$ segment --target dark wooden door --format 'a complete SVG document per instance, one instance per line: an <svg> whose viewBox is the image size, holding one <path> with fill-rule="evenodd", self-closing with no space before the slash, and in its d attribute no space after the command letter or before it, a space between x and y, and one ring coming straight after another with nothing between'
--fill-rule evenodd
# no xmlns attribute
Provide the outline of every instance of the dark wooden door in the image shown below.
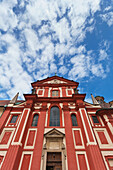
<svg viewBox="0 0 113 170"><path fill-rule="evenodd" d="M62 170L62 165L61 152L48 152L47 155L47 163L46 170Z"/></svg>

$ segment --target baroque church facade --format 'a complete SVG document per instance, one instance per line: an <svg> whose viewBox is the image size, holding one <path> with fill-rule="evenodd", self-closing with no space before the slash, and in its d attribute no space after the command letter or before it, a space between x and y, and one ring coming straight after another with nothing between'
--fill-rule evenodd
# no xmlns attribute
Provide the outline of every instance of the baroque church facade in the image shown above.
<svg viewBox="0 0 113 170"><path fill-rule="evenodd" d="M17 100L18 94L11 100L0 101L0 169L3 170L113 170L113 101L105 104L104 98L100 96L94 97L91 94L93 104L89 103L85 101L85 94L78 94L78 87L79 83L58 76L54 76L38 81L31 84L33 89L31 94L24 94L25 100Z"/></svg>

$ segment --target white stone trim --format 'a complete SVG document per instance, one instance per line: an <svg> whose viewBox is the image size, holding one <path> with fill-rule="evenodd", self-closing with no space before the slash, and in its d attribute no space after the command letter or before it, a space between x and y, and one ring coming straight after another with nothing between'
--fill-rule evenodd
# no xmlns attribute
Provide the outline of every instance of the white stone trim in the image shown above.
<svg viewBox="0 0 113 170"><path fill-rule="evenodd" d="M96 112L92 112L94 111L90 112L86 112L89 114L96 114Z"/></svg>
<svg viewBox="0 0 113 170"><path fill-rule="evenodd" d="M35 110L32 114L33 117L34 115L35 114L39 114L40 116L40 112L36 111Z"/></svg>
<svg viewBox="0 0 113 170"><path fill-rule="evenodd" d="M45 126L46 128L48 121L48 112L47 110L46 115Z"/></svg>
<svg viewBox="0 0 113 170"><path fill-rule="evenodd" d="M104 118L107 122L107 124L112 134L113 134L113 127L109 121L108 117L107 116L107 115L102 116L104 117Z"/></svg>
<svg viewBox="0 0 113 170"><path fill-rule="evenodd" d="M5 157L3 159L3 160L0 165L0 169L1 168L5 158L7 151L0 151L0 155Z"/></svg>
<svg viewBox="0 0 113 170"><path fill-rule="evenodd" d="M106 148L104 149L109 148L113 148L113 144L107 131L106 128L94 128L94 130L98 143L101 149L102 148ZM101 132L103 131L105 135L106 139L108 143L109 144L102 144L98 134L98 131L102 131Z"/></svg>
<svg viewBox="0 0 113 170"><path fill-rule="evenodd" d="M6 131L7 132L12 132L9 139L7 144L0 144L0 148L8 148L9 146L14 133L15 128L4 128L0 137L0 142L1 142L3 137Z"/></svg>
<svg viewBox="0 0 113 170"><path fill-rule="evenodd" d="M9 115L9 117L5 125L5 128L8 124L9 120L10 120L12 115Z"/></svg>
<svg viewBox="0 0 113 170"><path fill-rule="evenodd" d="M64 113L62 109L62 124L64 128Z"/></svg>
<svg viewBox="0 0 113 170"><path fill-rule="evenodd" d="M44 88L42 89L38 88L37 91L38 97L43 97L44 95L45 89ZM42 90L42 95L40 95L38 94L40 90L41 92Z"/></svg>
<svg viewBox="0 0 113 170"><path fill-rule="evenodd" d="M68 113L72 114L76 114L77 116L77 112L75 111L71 112Z"/></svg>
<svg viewBox="0 0 113 170"><path fill-rule="evenodd" d="M25 126L27 122L28 117L30 112L30 108L25 108L23 111L22 115L20 119L20 122L19 122L17 127L16 130L12 143L12 145L15 145L15 142L14 141L17 133L20 126L21 121L24 115L25 110L28 110L28 112L25 120L21 134L19 140L20 145L21 144L21 140L25 129Z"/></svg>
<svg viewBox="0 0 113 170"><path fill-rule="evenodd" d="M60 97L62 97L62 89L63 88L59 87L60 93Z"/></svg>
<svg viewBox="0 0 113 170"><path fill-rule="evenodd" d="M10 114L21 114L23 112L10 112Z"/></svg>
<svg viewBox="0 0 113 170"><path fill-rule="evenodd" d="M87 113L85 109L79 109L82 120L85 132L88 143L86 144L90 145L88 144L92 145L90 144L94 145L93 144L95 145L96 144L96 140L94 134L90 123L88 117ZM84 110L86 115L87 120L89 124L90 130L91 130L94 142L90 142L88 134L84 120L83 116L82 115L82 110Z"/></svg>
<svg viewBox="0 0 113 170"><path fill-rule="evenodd" d="M80 128L72 128L73 137L74 141L74 145L76 149L84 149L85 147L84 148L84 143L82 133ZM82 145L77 146L75 140L75 138L74 131L78 131L79 129L81 139Z"/></svg>
<svg viewBox="0 0 113 170"><path fill-rule="evenodd" d="M74 89L70 88L66 88L66 96L71 97L72 97L73 91L72 90ZM72 92L72 94L70 95L68 94L68 90L71 90Z"/></svg>
<svg viewBox="0 0 113 170"><path fill-rule="evenodd" d="M48 91L48 97L50 97L50 93L52 89L52 87L50 87Z"/></svg>
<svg viewBox="0 0 113 170"><path fill-rule="evenodd" d="M80 170L79 162L78 157L78 155L82 154L83 155L84 153L86 162L87 168L87 170L91 170L90 169L88 161L87 156L85 151L78 151L77 150L76 155L77 160L78 170Z"/></svg>
<svg viewBox="0 0 113 170"><path fill-rule="evenodd" d="M55 129L53 128L45 128L44 130L44 134L45 134L53 129ZM65 129L63 128L55 128L56 130L57 130L65 134Z"/></svg>
<svg viewBox="0 0 113 170"><path fill-rule="evenodd" d="M29 165L29 169L28 170L32 169L31 168L31 164L33 155L33 152L31 151L24 151L22 154L19 166L19 169L17 170L21 170L22 163L24 155L26 154L30 154L31 156Z"/></svg>
<svg viewBox="0 0 113 170"><path fill-rule="evenodd" d="M37 132L37 128L29 128L27 134L25 142L24 149L34 149L34 147L36 139ZM31 131L35 131L34 139L33 146L27 146L27 143L30 130Z"/></svg>
<svg viewBox="0 0 113 170"><path fill-rule="evenodd" d="M113 156L113 151L101 151L103 157L107 170L109 170L109 167L107 162L106 161L105 157L108 156Z"/></svg>

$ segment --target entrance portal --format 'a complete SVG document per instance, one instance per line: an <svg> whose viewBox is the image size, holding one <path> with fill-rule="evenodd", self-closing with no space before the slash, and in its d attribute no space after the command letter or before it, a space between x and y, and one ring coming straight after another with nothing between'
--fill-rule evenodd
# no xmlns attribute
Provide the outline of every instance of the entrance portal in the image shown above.
<svg viewBox="0 0 113 170"><path fill-rule="evenodd" d="M47 155L47 159L46 170L62 170L62 163L61 152L48 152Z"/></svg>

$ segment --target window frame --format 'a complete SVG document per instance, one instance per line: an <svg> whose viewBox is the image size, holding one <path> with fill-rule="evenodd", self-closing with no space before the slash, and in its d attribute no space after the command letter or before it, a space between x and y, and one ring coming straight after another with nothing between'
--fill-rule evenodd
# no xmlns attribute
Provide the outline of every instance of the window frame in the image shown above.
<svg viewBox="0 0 113 170"><path fill-rule="evenodd" d="M91 118L93 125L102 125L97 115L93 114L92 113ZM98 122L99 123L94 123L93 119L93 115L94 116L97 118Z"/></svg>
<svg viewBox="0 0 113 170"><path fill-rule="evenodd" d="M50 95L52 98L56 98L60 97L60 91L57 87L56 89L51 89L50 94ZM52 96L52 92L54 91L58 91L58 96Z"/></svg>
<svg viewBox="0 0 113 170"><path fill-rule="evenodd" d="M73 128L78 127L79 127L78 122L77 115L74 113L71 114L71 119L72 127L75 127ZM73 125L72 118L73 114L76 118L77 125Z"/></svg>
<svg viewBox="0 0 113 170"><path fill-rule="evenodd" d="M12 114L8 124L12 125L16 125L19 115L17 114ZM17 116L17 118L15 122L16 123L11 123L11 121L14 116Z"/></svg>
<svg viewBox="0 0 113 170"><path fill-rule="evenodd" d="M50 109L50 120L49 120L49 125L50 127L60 127L60 110L59 110L59 107L56 106L51 107L51 109ZM55 113L54 112L52 112L52 110L53 108L58 108L58 110L57 111L59 111L57 113L59 112L59 115L56 116L57 119L55 120L54 116L55 117ZM53 123L51 126L51 121ZM54 114L53 117L51 115ZM56 123L56 125L54 123ZM53 121L53 122L52 121ZM54 124L54 125L53 125Z"/></svg>
<svg viewBox="0 0 113 170"><path fill-rule="evenodd" d="M51 127L55 128L53 127L57 128L55 127L60 127L61 129L62 125L62 110L59 104L51 104L49 107L48 111L48 115L47 124L45 123L47 128L48 126L49 128ZM60 112L60 126L49 126L50 120L50 111L53 106L54 108L54 106L58 107Z"/></svg>
<svg viewBox="0 0 113 170"><path fill-rule="evenodd" d="M33 128L38 126L39 117L39 114L38 113L35 113L32 115L31 126ZM38 115L37 125L35 126L32 125L33 121L33 119L35 115Z"/></svg>

